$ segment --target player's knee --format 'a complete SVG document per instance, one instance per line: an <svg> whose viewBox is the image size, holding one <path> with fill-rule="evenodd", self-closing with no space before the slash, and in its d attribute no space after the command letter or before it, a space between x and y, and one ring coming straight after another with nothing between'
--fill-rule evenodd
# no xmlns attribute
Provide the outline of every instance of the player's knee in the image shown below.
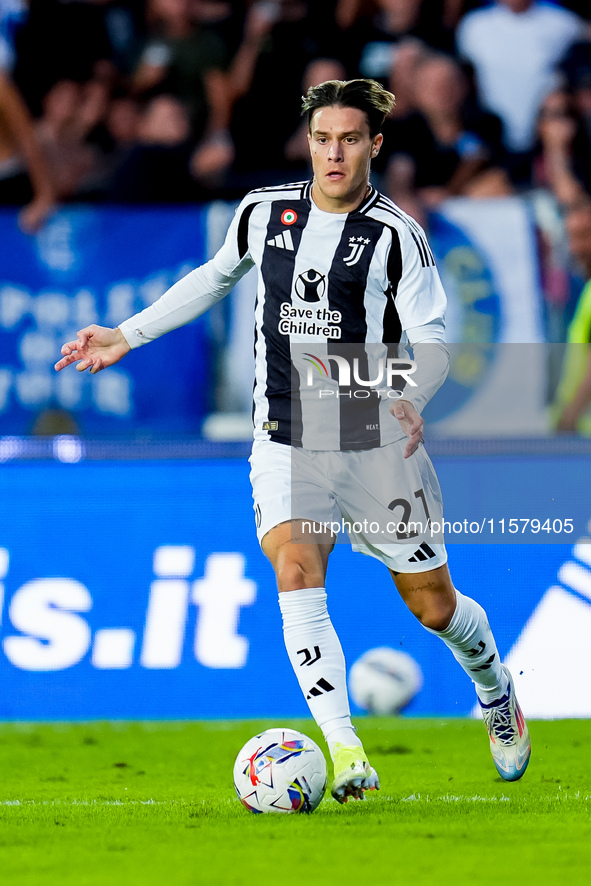
<svg viewBox="0 0 591 886"><path fill-rule="evenodd" d="M280 591L298 590L303 588L320 587L324 585L324 581L321 571L299 558L291 558L282 561L276 565L275 569L278 587Z"/></svg>

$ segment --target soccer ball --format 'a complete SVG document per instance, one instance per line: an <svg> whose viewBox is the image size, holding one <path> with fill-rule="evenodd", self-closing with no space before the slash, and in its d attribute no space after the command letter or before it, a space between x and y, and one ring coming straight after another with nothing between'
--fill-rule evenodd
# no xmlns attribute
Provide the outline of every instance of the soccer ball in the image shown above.
<svg viewBox="0 0 591 886"><path fill-rule="evenodd" d="M319 747L307 736L293 729L273 728L251 738L238 753L234 767L234 785L238 798L247 810L254 813L309 813L315 810L323 798L327 784L327 768L325 759Z"/></svg>
<svg viewBox="0 0 591 886"><path fill-rule="evenodd" d="M388 647L380 647L366 651L352 666L349 675L349 687L352 699L357 706L373 714L385 716L397 714L412 700L422 687L423 680L421 669L415 660L408 654Z"/></svg>

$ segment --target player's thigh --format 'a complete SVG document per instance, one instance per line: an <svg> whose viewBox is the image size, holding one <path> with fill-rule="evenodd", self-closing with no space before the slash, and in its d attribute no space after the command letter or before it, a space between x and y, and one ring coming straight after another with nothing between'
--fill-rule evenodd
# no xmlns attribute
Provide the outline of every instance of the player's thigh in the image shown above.
<svg viewBox="0 0 591 886"><path fill-rule="evenodd" d="M327 478L322 453L313 453L268 441L257 441L253 446L250 475L258 537L263 551L275 569L279 590L292 590L304 587L324 586L328 557L334 543L334 537L329 525L338 526L339 512Z"/></svg>
<svg viewBox="0 0 591 886"><path fill-rule="evenodd" d="M324 541L315 537L316 525L333 524L337 527L340 516L325 468L325 453L308 451L271 441L257 440L253 445L251 456L249 460L251 466L250 477L259 543L269 531L280 524L297 519L310 522L311 541Z"/></svg>

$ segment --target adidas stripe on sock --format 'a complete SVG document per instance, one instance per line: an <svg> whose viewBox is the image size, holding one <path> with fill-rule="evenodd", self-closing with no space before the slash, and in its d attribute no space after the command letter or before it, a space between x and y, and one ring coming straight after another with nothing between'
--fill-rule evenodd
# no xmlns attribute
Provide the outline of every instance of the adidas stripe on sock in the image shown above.
<svg viewBox="0 0 591 886"><path fill-rule="evenodd" d="M475 683L478 694L482 701L488 702L502 696L507 688L507 678L501 667L501 662L497 647L484 610L476 601L456 591L456 608L449 626L443 631L437 631L427 628L432 633L440 637L449 648L460 665Z"/></svg>
<svg viewBox="0 0 591 886"><path fill-rule="evenodd" d="M324 588L311 588L279 593L279 604L283 619L283 630L286 649L296 677L313 716L331 747L336 742L348 745L360 745L351 723L346 681L345 661L341 645L330 619L326 604L327 595Z"/></svg>

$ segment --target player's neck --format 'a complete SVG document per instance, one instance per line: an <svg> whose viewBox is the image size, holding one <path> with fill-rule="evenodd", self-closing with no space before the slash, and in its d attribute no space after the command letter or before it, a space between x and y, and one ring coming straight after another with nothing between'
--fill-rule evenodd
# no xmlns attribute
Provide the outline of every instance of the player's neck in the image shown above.
<svg viewBox="0 0 591 886"><path fill-rule="evenodd" d="M360 206L370 193L371 189L369 182L365 183L353 192L347 194L340 197L332 197L324 193L318 186L316 181L314 180L312 185L311 194L312 199L317 208L325 212L339 214L343 214L351 212L355 210Z"/></svg>

